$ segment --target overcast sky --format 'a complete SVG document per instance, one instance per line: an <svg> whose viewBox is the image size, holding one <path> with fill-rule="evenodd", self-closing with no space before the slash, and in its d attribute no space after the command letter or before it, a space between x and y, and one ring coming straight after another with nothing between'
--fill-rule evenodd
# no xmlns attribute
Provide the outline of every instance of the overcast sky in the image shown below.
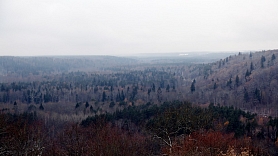
<svg viewBox="0 0 278 156"><path fill-rule="evenodd" d="M87 0L0 0L0 55L110 55L146 53L185 52L210 51L234 51L278 49L278 0L272 0L190 0Z"/></svg>

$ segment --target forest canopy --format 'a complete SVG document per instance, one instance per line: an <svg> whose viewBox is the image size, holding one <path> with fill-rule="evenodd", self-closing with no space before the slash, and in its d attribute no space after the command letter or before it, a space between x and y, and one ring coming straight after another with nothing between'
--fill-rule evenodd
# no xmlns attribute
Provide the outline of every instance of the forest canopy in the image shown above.
<svg viewBox="0 0 278 156"><path fill-rule="evenodd" d="M164 155L219 155L247 154L260 155L275 155L277 151L277 132L278 72L277 50L266 51L225 54L207 54L182 56L178 55L125 57L103 56L8 57L0 57L0 141L1 139L0 154L9 155Z"/></svg>

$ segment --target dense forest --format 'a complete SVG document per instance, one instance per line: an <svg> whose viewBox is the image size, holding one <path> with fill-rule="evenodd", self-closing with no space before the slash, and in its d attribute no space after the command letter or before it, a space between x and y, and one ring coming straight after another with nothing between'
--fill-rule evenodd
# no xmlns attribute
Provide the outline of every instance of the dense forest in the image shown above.
<svg viewBox="0 0 278 156"><path fill-rule="evenodd" d="M32 57L14 57L10 56L0 57L0 141L0 155L252 155L276 155L277 149L278 120L277 115L278 89L278 49L258 52L217 53L205 53L190 55L168 54L160 55L123 57L105 56L66 56Z"/></svg>

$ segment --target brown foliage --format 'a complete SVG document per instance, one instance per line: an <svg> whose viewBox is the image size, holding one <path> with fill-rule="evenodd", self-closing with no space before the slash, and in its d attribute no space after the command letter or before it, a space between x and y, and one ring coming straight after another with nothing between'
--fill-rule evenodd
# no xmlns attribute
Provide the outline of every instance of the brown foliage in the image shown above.
<svg viewBox="0 0 278 156"><path fill-rule="evenodd" d="M5 121L1 125L1 134L0 138L1 144L1 155L41 155L41 154L44 149L44 136L45 136L42 123L40 122L32 122L32 124L28 123L28 121L23 119L19 118L15 121L9 124L7 124L7 120L9 120L3 115L1 115L1 122Z"/></svg>
<svg viewBox="0 0 278 156"><path fill-rule="evenodd" d="M153 143L144 135L134 132L129 132L102 121L99 124L86 127L81 126L78 124L71 124L69 123L65 126L61 125L54 127L46 127L38 120L33 121L20 116L19 117L15 117L4 114L0 114L0 155L47 155L67 155L72 156L85 155L129 155L127 156L136 155L151 155L152 147Z"/></svg>
<svg viewBox="0 0 278 156"><path fill-rule="evenodd" d="M52 141L53 147L48 149L45 153L50 153L56 155L75 155L73 156L84 155L148 155L149 152L146 147L146 137L139 134L130 134L116 127L112 127L112 126L108 124L100 126L92 126L84 128L76 124L72 124L74 125L69 125L65 127L64 131L60 133L58 139L53 142Z"/></svg>
<svg viewBox="0 0 278 156"><path fill-rule="evenodd" d="M165 146L162 150L163 153L167 155L178 155L189 156L194 155L203 156L214 155L212 156L220 155L218 156L227 155L231 156L236 155L270 155L261 147L257 146L250 141L253 141L249 138L237 139L234 138L234 134L227 134L217 131L210 131L206 132L195 132L188 136L183 138L179 138L174 141L172 150L170 150Z"/></svg>

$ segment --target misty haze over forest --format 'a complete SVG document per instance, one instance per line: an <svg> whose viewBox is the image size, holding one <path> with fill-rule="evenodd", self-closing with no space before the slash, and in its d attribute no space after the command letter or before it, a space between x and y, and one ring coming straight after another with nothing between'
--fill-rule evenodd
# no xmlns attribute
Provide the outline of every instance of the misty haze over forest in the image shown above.
<svg viewBox="0 0 278 156"><path fill-rule="evenodd" d="M63 0L20 1L0 0L0 155L34 155L38 156L69 155L76 156L99 155L112 156L117 155L130 156L134 155L201 156L213 155L218 156L253 155L264 156L277 155L278 151L278 25L278 0L263 1L256 0L250 1L241 0L227 1L214 0L210 1L197 0L191 1L181 0L173 1L159 0L143 1L104 1L86 0L81 1Z"/></svg>
<svg viewBox="0 0 278 156"><path fill-rule="evenodd" d="M66 155L72 153L81 153L81 155L100 154L110 155L119 154L127 155L138 154L142 155L173 154L178 155L202 153L205 155L245 153L264 155L275 155L277 151L276 143L277 133L278 71L277 49L257 52L217 53L198 53L183 55L179 53L159 54L147 54L125 57L107 56L103 55L87 56L27 56L23 57L13 56L0 56L0 89L1 131L6 132L1 134L1 153L23 153L49 155ZM21 147L19 142L29 142L28 146ZM85 150L81 150L85 144L90 146ZM18 141L14 139L19 135L23 135ZM199 141L193 145L192 138ZM130 146L134 150L125 150ZM28 129L21 127L28 125ZM208 151L212 147L216 150ZM176 149L178 145L182 149ZM39 147L36 142L40 142Z"/></svg>

